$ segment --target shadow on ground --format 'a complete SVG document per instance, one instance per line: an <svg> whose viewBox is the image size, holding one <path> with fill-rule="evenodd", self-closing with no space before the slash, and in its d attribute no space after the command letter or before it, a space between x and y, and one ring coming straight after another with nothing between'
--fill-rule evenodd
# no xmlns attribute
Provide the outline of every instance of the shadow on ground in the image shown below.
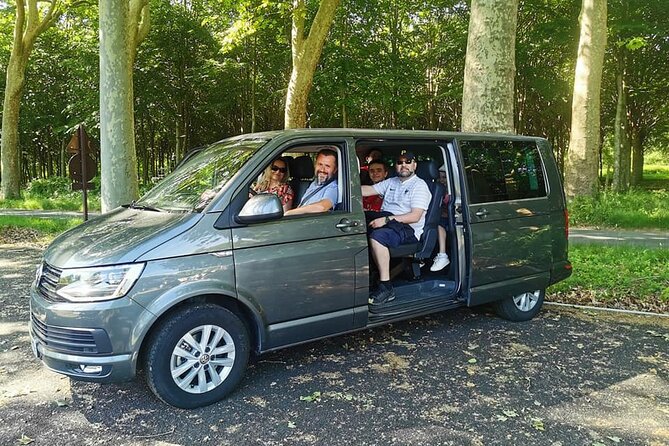
<svg viewBox="0 0 669 446"><path fill-rule="evenodd" d="M193 411L175 409L157 401L141 381L112 385L75 382L45 370L30 354L25 323L27 319L27 285L32 278L32 259L18 260L14 269L6 262L0 271L0 291L9 280L22 282L14 291L0 292L0 305L17 298L16 306L0 319L0 444L18 444L23 435L39 444L68 445L118 444L129 445L211 444L216 445L333 445L400 445L467 444L478 445L669 444L669 326L657 319L605 316L598 313L573 311L543 311L536 320L516 325L486 314L464 310L444 313L266 354L252 363L239 389L223 402ZM14 252L13 256L39 255Z"/></svg>

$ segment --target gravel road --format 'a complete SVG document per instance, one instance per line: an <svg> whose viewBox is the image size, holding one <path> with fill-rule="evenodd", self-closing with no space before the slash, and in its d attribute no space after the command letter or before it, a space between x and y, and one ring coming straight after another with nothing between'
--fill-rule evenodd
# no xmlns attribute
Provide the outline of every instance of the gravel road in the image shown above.
<svg viewBox="0 0 669 446"><path fill-rule="evenodd" d="M612 315L588 311L545 310L533 321L521 324L509 323L484 312L465 310L444 313L279 351L254 359L239 389L223 402L193 411L176 410L156 400L141 380L111 386L75 382L46 370L31 354L27 327L29 287L41 250L24 246L0 245L0 445L195 445L552 445L669 445L669 323L661 318Z"/></svg>

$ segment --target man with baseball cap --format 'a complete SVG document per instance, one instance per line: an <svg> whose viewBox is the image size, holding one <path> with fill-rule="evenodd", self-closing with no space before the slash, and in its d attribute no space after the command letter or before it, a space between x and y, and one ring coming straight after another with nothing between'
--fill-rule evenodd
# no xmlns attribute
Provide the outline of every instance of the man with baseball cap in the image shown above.
<svg viewBox="0 0 669 446"><path fill-rule="evenodd" d="M423 231L426 211L430 203L431 195L427 184L416 175L417 162L412 152L403 150L397 158L395 166L397 176L385 180L370 186L362 186L362 196L383 195L383 203L380 213L368 214L368 224L370 229L369 240L372 256L378 268L380 281L378 288L371 293L369 301L370 305L378 305L395 300L395 292L390 280L390 253L389 249L404 244L418 242Z"/></svg>

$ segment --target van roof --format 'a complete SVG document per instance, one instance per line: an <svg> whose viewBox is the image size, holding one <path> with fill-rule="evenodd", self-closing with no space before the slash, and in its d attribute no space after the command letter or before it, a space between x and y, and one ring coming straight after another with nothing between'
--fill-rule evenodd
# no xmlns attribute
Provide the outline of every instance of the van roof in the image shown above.
<svg viewBox="0 0 669 446"><path fill-rule="evenodd" d="M331 128L302 128L298 129L291 129L270 131L238 135L231 138L231 140L240 139L273 139L279 137L291 138L296 136L313 137L345 137L368 138L418 138L441 139L445 138L452 139L456 138L463 139L495 139L518 140L542 140L546 138L539 137L509 134L493 133L473 133L449 131L417 130L373 129Z"/></svg>

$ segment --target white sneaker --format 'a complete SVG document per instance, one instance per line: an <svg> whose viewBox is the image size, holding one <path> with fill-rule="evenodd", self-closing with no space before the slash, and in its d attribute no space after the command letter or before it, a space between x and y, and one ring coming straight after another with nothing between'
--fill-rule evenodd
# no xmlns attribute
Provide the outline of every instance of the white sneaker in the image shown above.
<svg viewBox="0 0 669 446"><path fill-rule="evenodd" d="M438 253L436 257L435 256L433 264L430 268L430 271L436 272L441 270L448 266L450 262L450 260L447 254L445 253Z"/></svg>

